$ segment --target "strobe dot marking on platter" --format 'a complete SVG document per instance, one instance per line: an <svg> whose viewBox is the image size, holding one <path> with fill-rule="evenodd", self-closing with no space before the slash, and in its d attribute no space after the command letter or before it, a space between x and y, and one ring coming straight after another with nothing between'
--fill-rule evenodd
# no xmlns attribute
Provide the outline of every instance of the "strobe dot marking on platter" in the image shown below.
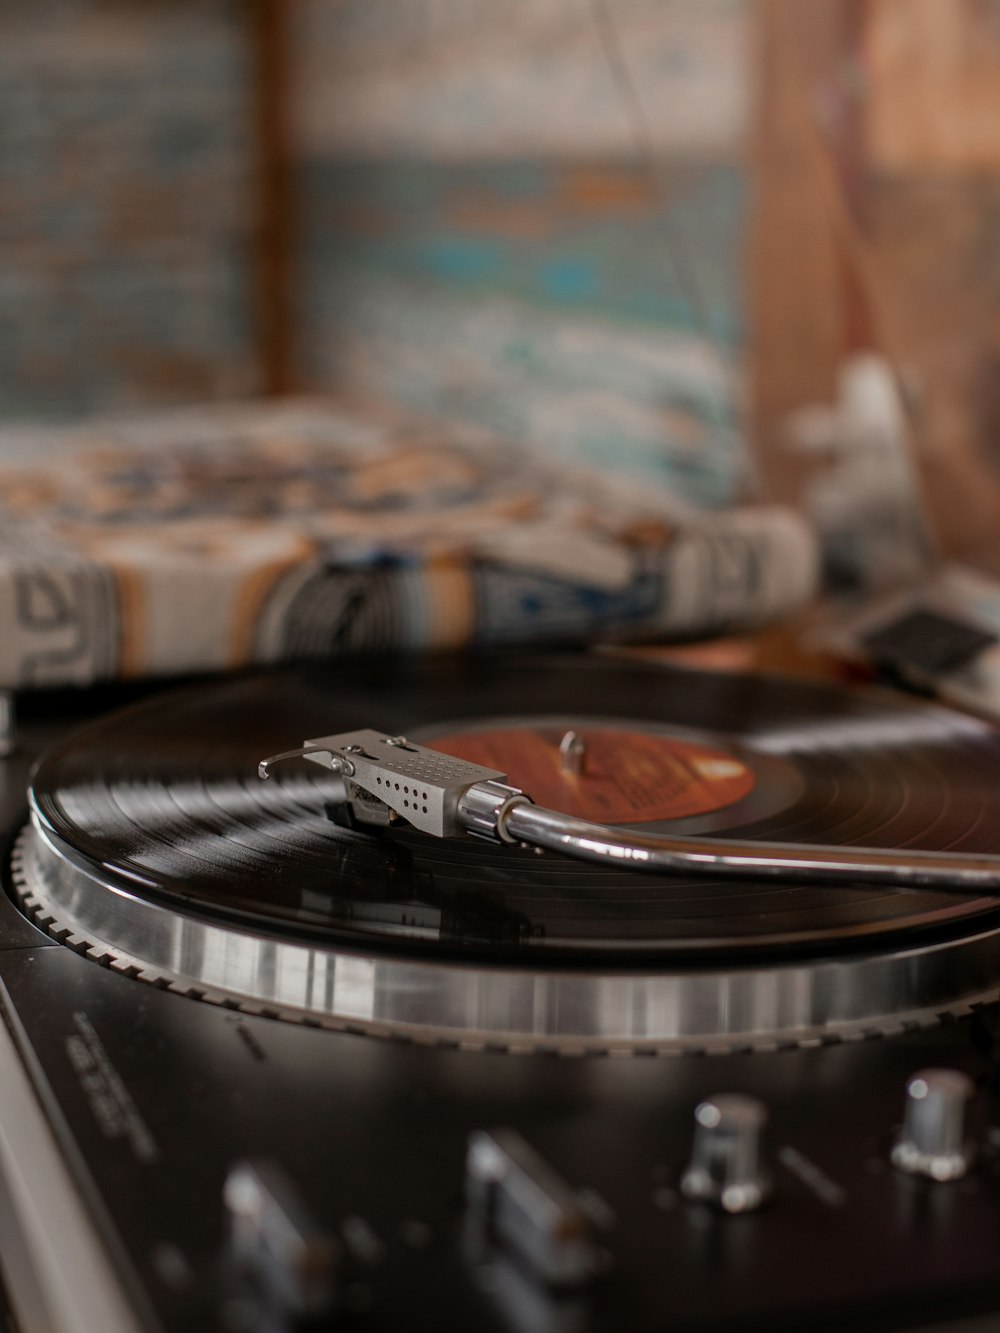
<svg viewBox="0 0 1000 1333"><path fill-rule="evenodd" d="M726 837L947 849L992 856L1000 809L1000 747L990 727L889 696L738 677L714 677L638 664L560 658L450 664L428 663L278 673L179 693L104 719L46 755L33 783L34 828L23 839L18 880L25 899L46 920L114 963L173 985L323 1023L426 1040L572 1051L716 1049L858 1035L965 1009L994 992L998 973L997 903L989 898L885 889L844 889L644 876L532 853L387 829L374 833L337 827L325 815L343 780L305 763L260 784L255 762L299 739L377 722L384 735L420 739L552 719L555 747L568 730L632 727L726 756L753 774L752 788L724 807L644 826ZM823 746L777 746L774 738L806 736L822 724ZM848 740L837 750L837 718Z"/></svg>

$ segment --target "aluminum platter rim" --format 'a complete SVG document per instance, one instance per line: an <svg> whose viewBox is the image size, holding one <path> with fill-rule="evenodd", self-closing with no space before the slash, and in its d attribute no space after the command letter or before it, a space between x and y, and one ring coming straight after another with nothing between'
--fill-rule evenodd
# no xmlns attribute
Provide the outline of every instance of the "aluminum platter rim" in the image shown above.
<svg viewBox="0 0 1000 1333"><path fill-rule="evenodd" d="M13 887L25 911L50 935L99 963L147 983L236 1010L323 1027L467 1049L609 1055L711 1053L767 1049L864 1038L929 1025L996 999L1000 983L1000 927L900 948L783 962L656 969L649 966L612 969L469 963L298 941L174 911L110 883L71 860L37 822L21 832L12 855Z"/></svg>

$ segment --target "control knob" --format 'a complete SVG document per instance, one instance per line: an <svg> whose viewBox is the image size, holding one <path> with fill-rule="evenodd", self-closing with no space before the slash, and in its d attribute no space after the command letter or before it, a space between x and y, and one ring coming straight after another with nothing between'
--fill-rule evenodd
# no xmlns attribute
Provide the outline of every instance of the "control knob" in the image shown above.
<svg viewBox="0 0 1000 1333"><path fill-rule="evenodd" d="M760 1101L742 1094L721 1094L702 1101L695 1110L695 1134L691 1160L681 1180L681 1191L690 1199L711 1204L731 1214L756 1210L771 1193L771 1182L763 1158L763 1133L767 1120L767 1110Z"/></svg>
<svg viewBox="0 0 1000 1333"><path fill-rule="evenodd" d="M920 1070L907 1082L903 1129L891 1153L893 1163L901 1170L943 1182L957 1179L964 1175L969 1165L971 1153L965 1138L965 1117L967 1104L974 1091L972 1080L960 1071L942 1068Z"/></svg>

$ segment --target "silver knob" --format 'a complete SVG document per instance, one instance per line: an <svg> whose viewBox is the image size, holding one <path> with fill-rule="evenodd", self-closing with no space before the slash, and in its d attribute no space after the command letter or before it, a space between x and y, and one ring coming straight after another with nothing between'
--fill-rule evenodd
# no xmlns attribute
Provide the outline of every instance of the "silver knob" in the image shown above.
<svg viewBox="0 0 1000 1333"><path fill-rule="evenodd" d="M771 1193L771 1182L763 1159L763 1133L767 1120L767 1109L761 1102L751 1097L737 1094L722 1094L701 1102L695 1110L695 1133L691 1161L682 1178L681 1190L689 1199L711 1203L729 1213L740 1213L757 1209Z"/></svg>
<svg viewBox="0 0 1000 1333"><path fill-rule="evenodd" d="M586 745L582 738L574 730L567 730L563 736L559 744L560 758L560 764L563 772L573 775L582 775L586 751Z"/></svg>
<svg viewBox="0 0 1000 1333"><path fill-rule="evenodd" d="M957 1070L933 1068L915 1073L907 1083L903 1130L892 1151L892 1161L899 1169L940 1181L955 1180L964 1175L969 1165L971 1154L965 1138L965 1118L966 1106L974 1091L972 1079Z"/></svg>

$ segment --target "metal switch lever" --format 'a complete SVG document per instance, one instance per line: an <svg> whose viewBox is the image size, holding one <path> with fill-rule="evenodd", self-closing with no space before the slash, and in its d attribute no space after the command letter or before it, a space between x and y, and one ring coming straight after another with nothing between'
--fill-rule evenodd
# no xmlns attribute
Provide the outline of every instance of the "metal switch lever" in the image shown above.
<svg viewBox="0 0 1000 1333"><path fill-rule="evenodd" d="M930 1068L915 1073L907 1083L904 1126L891 1154L893 1163L902 1170L942 1182L958 1179L965 1174L971 1159L971 1151L965 1137L966 1108L974 1090L972 1080L960 1071L943 1068Z"/></svg>
<svg viewBox="0 0 1000 1333"><path fill-rule="evenodd" d="M705 1100L696 1107L694 1142L691 1161L681 1180L682 1192L690 1199L711 1204L733 1214L755 1210L766 1200L771 1191L771 1182L763 1158L763 1133L767 1118L766 1108L760 1101L745 1095L723 1094Z"/></svg>
<svg viewBox="0 0 1000 1333"><path fill-rule="evenodd" d="M239 1270L252 1284L260 1300L285 1321L309 1320L332 1315L338 1304L340 1249L337 1241L319 1229L307 1212L294 1185L282 1169L270 1161L238 1162L228 1173L223 1196L230 1223L230 1245Z"/></svg>
<svg viewBox="0 0 1000 1333"><path fill-rule="evenodd" d="M475 1218L494 1239L517 1252L546 1282L559 1287L579 1286L593 1276L598 1264L592 1225L578 1196L516 1131L502 1129L489 1132L477 1132L470 1136L467 1157L467 1200Z"/></svg>

